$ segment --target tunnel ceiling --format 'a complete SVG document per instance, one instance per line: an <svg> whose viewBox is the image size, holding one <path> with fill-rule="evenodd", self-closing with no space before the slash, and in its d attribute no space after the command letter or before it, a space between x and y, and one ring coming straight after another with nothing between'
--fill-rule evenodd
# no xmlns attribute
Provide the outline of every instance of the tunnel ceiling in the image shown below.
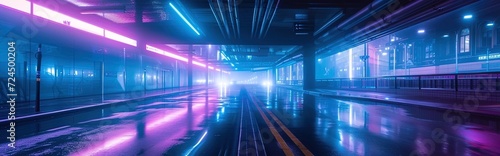
<svg viewBox="0 0 500 156"><path fill-rule="evenodd" d="M367 0L334 1L312 0L176 0L67 0L66 12L70 14L77 14L84 19L93 19L107 25L117 26L130 33L132 37L149 44L182 45L192 44L201 45L213 44L221 48L225 48L224 53L230 58L234 58L230 61L209 59L210 63L220 66L233 64L241 70L254 70L278 64L285 60L290 60L297 57L301 50L300 47L307 41L315 40L317 47L321 53L327 53L334 49L340 49L372 39L378 36L399 30L405 27L404 23L410 24L439 15L447 9L444 5L449 5L451 9L459 7L458 2L450 1L424 1L402 0L397 1ZM373 18L378 12L390 10L393 4L398 4L396 9L405 7L415 3L423 3L412 8L407 14L425 13L425 10L439 11L445 9L432 16L423 16L411 22L399 21L384 26L382 31L375 31L379 34L372 34L356 36L349 36L352 32L380 19ZM192 24L199 31L200 35L195 34L178 14L170 7L169 3L176 5L178 9ZM368 8L367 12L362 11Z"/></svg>

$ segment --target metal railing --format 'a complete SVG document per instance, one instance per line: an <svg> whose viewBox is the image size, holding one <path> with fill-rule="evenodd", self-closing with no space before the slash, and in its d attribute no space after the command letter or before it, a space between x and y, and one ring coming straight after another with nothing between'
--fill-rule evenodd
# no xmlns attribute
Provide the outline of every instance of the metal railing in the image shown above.
<svg viewBox="0 0 500 156"><path fill-rule="evenodd" d="M431 90L469 91L481 90L496 91L496 92L500 91L500 72L490 72L488 73L473 73L451 74L420 75L406 76L389 76L369 78L344 78L322 79L316 80L316 88L329 89L402 89Z"/></svg>

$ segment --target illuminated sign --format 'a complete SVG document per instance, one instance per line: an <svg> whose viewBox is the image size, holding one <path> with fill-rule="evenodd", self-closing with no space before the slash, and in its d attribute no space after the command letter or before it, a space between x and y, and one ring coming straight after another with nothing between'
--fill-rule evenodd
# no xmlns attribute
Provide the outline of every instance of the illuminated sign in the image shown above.
<svg viewBox="0 0 500 156"><path fill-rule="evenodd" d="M490 54L489 57L490 61L492 59L499 59L500 57L500 53L493 53L495 54ZM478 59L479 60L487 60L488 59L486 55L481 55L483 56L479 56Z"/></svg>

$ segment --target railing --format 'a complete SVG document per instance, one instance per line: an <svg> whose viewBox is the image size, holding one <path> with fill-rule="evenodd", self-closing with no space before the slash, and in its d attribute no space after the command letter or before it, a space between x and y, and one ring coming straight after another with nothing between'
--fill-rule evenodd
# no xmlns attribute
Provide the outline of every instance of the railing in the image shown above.
<svg viewBox="0 0 500 156"><path fill-rule="evenodd" d="M275 82L277 83L275 84L282 85L303 85L303 80L279 80Z"/></svg>
<svg viewBox="0 0 500 156"><path fill-rule="evenodd" d="M316 88L331 89L403 89L426 90L438 90L461 91L468 91L485 90L497 92L500 91L500 73L496 72L497 73L475 73L453 74L420 75L410 76L390 76L371 78L345 78L323 79L316 80Z"/></svg>

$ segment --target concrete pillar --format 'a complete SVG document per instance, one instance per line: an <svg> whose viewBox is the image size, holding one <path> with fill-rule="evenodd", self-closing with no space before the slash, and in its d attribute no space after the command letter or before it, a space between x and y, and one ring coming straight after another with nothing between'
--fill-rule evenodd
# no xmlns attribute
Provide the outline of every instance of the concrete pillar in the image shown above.
<svg viewBox="0 0 500 156"><path fill-rule="evenodd" d="M276 70L276 66L274 66L269 70L271 70L270 73L270 82L274 85L275 85L277 81L276 80L276 74L277 74Z"/></svg>
<svg viewBox="0 0 500 156"><path fill-rule="evenodd" d="M306 90L314 89L315 87L315 51L316 47L315 47L313 39L311 37L310 41L305 44L303 48L303 66L304 64L303 71L303 89Z"/></svg>
<svg viewBox="0 0 500 156"><path fill-rule="evenodd" d="M193 46L191 45L189 45L188 58L188 72L187 70L188 74L188 88L192 88L193 82L193 71L192 73L193 65L192 63L193 59Z"/></svg>
<svg viewBox="0 0 500 156"><path fill-rule="evenodd" d="M209 81L209 73L210 71L208 67L209 67L209 50L208 48L205 54L206 54L206 62L205 60L206 64L205 62L206 66L206 70L205 81L205 86L208 87Z"/></svg>

